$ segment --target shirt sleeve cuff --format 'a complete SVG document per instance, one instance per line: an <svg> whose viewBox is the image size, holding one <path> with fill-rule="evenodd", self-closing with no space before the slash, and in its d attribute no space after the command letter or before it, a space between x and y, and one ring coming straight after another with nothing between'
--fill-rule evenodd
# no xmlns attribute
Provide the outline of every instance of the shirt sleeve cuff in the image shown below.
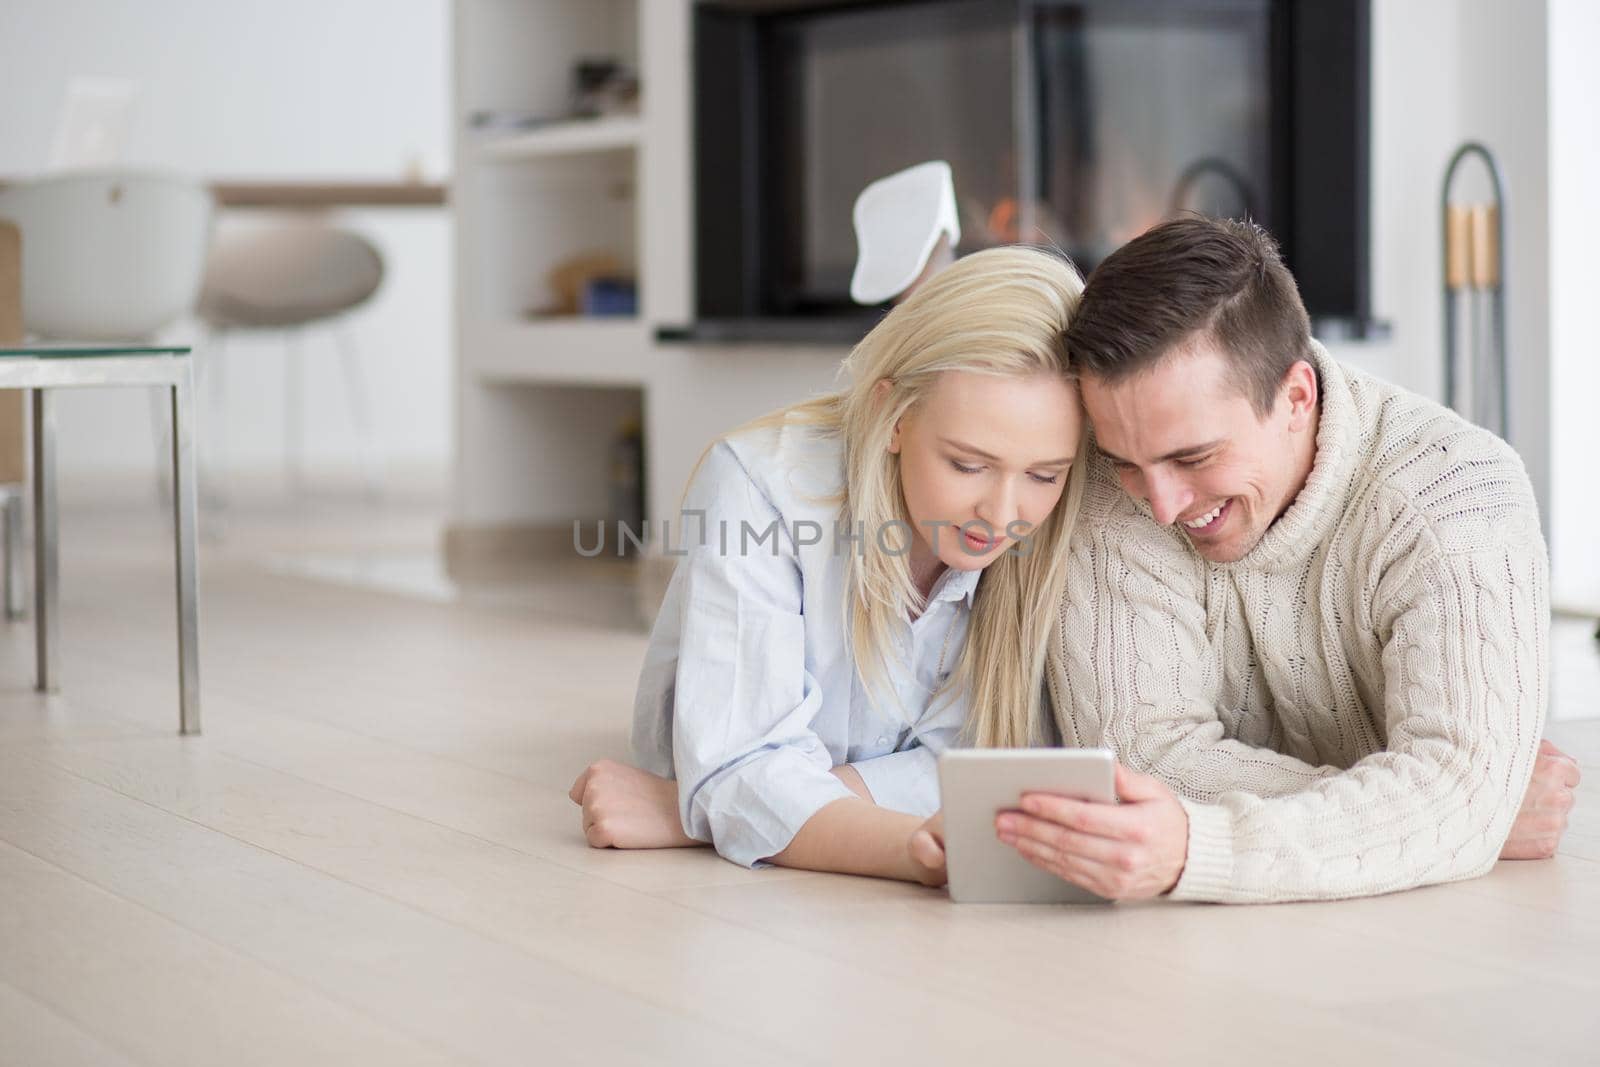
<svg viewBox="0 0 1600 1067"><path fill-rule="evenodd" d="M939 808L939 786L937 772L937 757L931 750L919 744L911 748L851 764L861 776L877 805L891 810L925 817L933 814Z"/></svg>
<svg viewBox="0 0 1600 1067"><path fill-rule="evenodd" d="M785 849L808 820L828 803L856 795L840 780L798 751L779 749L750 760L718 775L715 780L700 787L690 802L686 829L691 836L706 837L695 832L700 826L708 827L710 839L721 856L745 867L756 867Z"/></svg>
<svg viewBox="0 0 1600 1067"><path fill-rule="evenodd" d="M1230 889L1233 870L1233 833L1232 816L1226 808L1217 805L1203 804L1180 798L1188 817L1188 838L1186 863L1179 880L1169 894L1172 899L1194 901L1217 901L1225 899Z"/></svg>

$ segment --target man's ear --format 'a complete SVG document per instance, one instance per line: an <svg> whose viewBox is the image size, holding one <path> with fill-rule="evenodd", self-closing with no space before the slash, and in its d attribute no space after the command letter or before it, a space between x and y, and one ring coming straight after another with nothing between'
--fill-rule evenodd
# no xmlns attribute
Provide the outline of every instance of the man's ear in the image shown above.
<svg viewBox="0 0 1600 1067"><path fill-rule="evenodd" d="M1286 374L1284 384L1284 398L1288 404L1290 429L1298 431L1311 426L1319 397L1319 384L1314 367L1307 361L1301 360L1293 364Z"/></svg>
<svg viewBox="0 0 1600 1067"><path fill-rule="evenodd" d="M886 403L893 386L893 380L889 378L881 378L873 386L873 398L874 404L879 406ZM900 450L900 433L901 429L900 420L897 419L892 428L888 449L891 454L898 454Z"/></svg>

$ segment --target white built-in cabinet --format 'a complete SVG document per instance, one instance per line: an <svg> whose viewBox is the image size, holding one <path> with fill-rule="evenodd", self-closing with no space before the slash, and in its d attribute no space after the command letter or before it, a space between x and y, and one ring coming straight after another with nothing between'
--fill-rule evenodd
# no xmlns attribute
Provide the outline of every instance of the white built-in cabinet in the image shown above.
<svg viewBox="0 0 1600 1067"><path fill-rule="evenodd" d="M687 4L674 0L457 0L454 9L454 103L456 175L452 193L456 241L455 325L457 412L455 520L458 525L557 524L607 515L610 445L626 420L642 418L658 321L687 319L687 227ZM474 128L470 116L482 110L563 114L568 106L574 62L587 57L613 57L641 71L641 113L562 122L521 132ZM531 314L551 301L547 281L552 266L585 252L613 255L638 279L640 314L623 318L553 317ZM653 213L648 191L678 200ZM649 226L652 215L678 222L657 233ZM664 60L676 78L653 77ZM654 128L663 111L674 129ZM661 106L676 90L677 106Z"/></svg>
<svg viewBox="0 0 1600 1067"><path fill-rule="evenodd" d="M655 339L657 326L681 326L693 320L692 136L718 136L718 130L691 132L691 0L454 0L456 178L452 190L456 235L456 446L453 524L456 532L525 527L561 528L610 514L610 448L623 421L640 417L644 428L648 514L656 518L674 514L683 483L700 452L715 435L755 415L829 387L844 350L823 346L661 344ZM468 119L478 109L564 110L575 59L611 55L635 65L641 79L641 114L495 134L474 130ZM529 319L525 310L544 301L546 273L564 258L584 251L608 251L635 268L641 313L629 319Z"/></svg>

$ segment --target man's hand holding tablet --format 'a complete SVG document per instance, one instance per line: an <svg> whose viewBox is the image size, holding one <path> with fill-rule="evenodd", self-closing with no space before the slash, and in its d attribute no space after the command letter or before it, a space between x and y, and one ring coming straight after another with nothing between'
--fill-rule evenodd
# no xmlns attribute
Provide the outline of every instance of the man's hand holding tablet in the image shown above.
<svg viewBox="0 0 1600 1067"><path fill-rule="evenodd" d="M948 862L952 900L960 902L1093 902L1157 897L1173 888L1182 873L1187 853L1188 815L1172 791L1155 779L1118 765L1108 750L951 750L939 762L944 810L924 824L908 842L912 859L929 874L923 881L936 885Z"/></svg>
<svg viewBox="0 0 1600 1067"><path fill-rule="evenodd" d="M1109 900L1149 899L1170 892L1182 876L1187 857L1188 814L1175 794L1159 780L1116 764L1115 769L1116 806L1035 793L1023 796L1020 812L1004 814L995 821L1001 841L1013 846L1028 862Z"/></svg>

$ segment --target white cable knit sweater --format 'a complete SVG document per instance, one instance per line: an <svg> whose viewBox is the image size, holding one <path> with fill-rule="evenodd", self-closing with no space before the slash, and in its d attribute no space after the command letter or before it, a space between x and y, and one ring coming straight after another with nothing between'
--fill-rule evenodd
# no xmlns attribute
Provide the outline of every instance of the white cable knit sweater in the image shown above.
<svg viewBox="0 0 1600 1067"><path fill-rule="evenodd" d="M1519 458L1504 442L1439 406L1334 362L1316 346L1322 397L1314 468L1303 491L1243 561L1222 565L1205 562L1176 528L1162 525L1122 490L1108 462L1096 456L1077 534L1049 672L1050 693L1065 744L1110 746L1127 765L1159 777L1180 793L1189 816L1188 864L1172 895L1178 899L1242 902L1351 897L1477 876L1494 864L1528 784L1547 706L1548 563L1532 490Z"/></svg>

